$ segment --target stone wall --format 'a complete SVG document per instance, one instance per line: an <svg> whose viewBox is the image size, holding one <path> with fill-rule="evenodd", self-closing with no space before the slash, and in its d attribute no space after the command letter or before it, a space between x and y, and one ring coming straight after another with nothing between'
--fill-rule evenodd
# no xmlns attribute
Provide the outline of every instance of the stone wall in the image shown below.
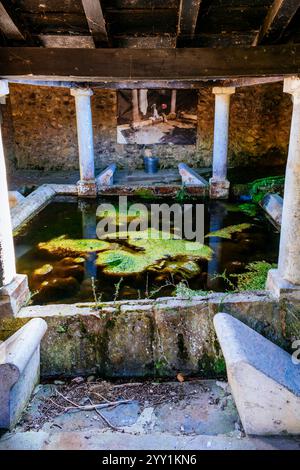
<svg viewBox="0 0 300 470"><path fill-rule="evenodd" d="M220 311L229 313L280 346L290 351L292 342L299 338L300 324L300 310L299 302L291 305L285 302L279 303L265 291L229 294L216 293L190 299L164 298L153 300L125 301L109 302L98 305L98 312L92 304L29 306L22 309L15 318L0 318L0 340L4 340L31 318L42 317L47 321L48 329L41 343L41 371L43 376L71 376L99 374L103 377L126 377L151 376L174 377L179 371L185 374L196 374L202 377L217 377L225 373L225 365L213 326L213 316Z"/></svg>
<svg viewBox="0 0 300 470"><path fill-rule="evenodd" d="M20 168L48 169L78 169L78 155L76 133L76 121L74 99L70 94L68 89L15 85L10 85L10 96L6 106L2 106L7 129L4 133L6 155L10 165ZM233 166L282 164L286 161L291 114L291 101L288 95L282 93L282 83L239 88L232 97L230 119L229 164ZM115 161L119 168L137 168L142 166L142 146L117 144L116 139L117 111L117 93L112 90L95 89L92 99L92 105L96 168L102 168ZM209 88L203 88L199 90L198 113L198 133L197 144L189 146L156 145L154 151L161 159L161 167L176 167L179 162L185 162L193 166L207 166L211 164L212 154L214 111L214 96Z"/></svg>

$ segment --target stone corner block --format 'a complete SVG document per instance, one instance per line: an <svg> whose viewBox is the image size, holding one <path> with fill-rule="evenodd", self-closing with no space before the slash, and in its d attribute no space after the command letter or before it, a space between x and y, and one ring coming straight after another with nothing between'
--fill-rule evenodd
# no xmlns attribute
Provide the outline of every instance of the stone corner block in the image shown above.
<svg viewBox="0 0 300 470"><path fill-rule="evenodd" d="M0 288L0 317L12 316L16 314L20 309L28 300L30 295L30 291L28 285L28 280L27 275L21 274L17 274L14 278L11 283L7 285Z"/></svg>
<svg viewBox="0 0 300 470"><path fill-rule="evenodd" d="M300 366L293 363L292 358L288 353L235 318L225 313L217 313L214 318L214 324L218 339L225 359L229 384L246 434L261 435L275 435L283 433L300 434Z"/></svg>
<svg viewBox="0 0 300 470"><path fill-rule="evenodd" d="M178 169L182 179L182 183L188 185L202 186L204 187L208 185L208 182L202 177L194 170L184 163L180 163L179 165L178 163Z"/></svg>
<svg viewBox="0 0 300 470"><path fill-rule="evenodd" d="M270 291L276 298L281 299L296 300L300 300L300 285L295 285L284 279L281 276L278 269L271 269L268 273L266 284L266 289Z"/></svg>
<svg viewBox="0 0 300 470"><path fill-rule="evenodd" d="M209 190L210 198L213 199L228 199L229 195L230 183L227 179L220 179L210 178L209 183L210 188Z"/></svg>
<svg viewBox="0 0 300 470"><path fill-rule="evenodd" d="M47 329L47 324L42 318L36 318L31 320L5 341L0 344L0 429L12 429L18 421L26 405L35 386L39 379L40 363L40 342Z"/></svg>
<svg viewBox="0 0 300 470"><path fill-rule="evenodd" d="M113 178L117 167L115 163L114 163L110 165L99 174L96 178L96 185L99 186L111 186L113 183Z"/></svg>
<svg viewBox="0 0 300 470"><path fill-rule="evenodd" d="M97 187L96 182L97 181L93 180L87 181L81 180L77 182L78 195L79 197L94 198L97 196Z"/></svg>

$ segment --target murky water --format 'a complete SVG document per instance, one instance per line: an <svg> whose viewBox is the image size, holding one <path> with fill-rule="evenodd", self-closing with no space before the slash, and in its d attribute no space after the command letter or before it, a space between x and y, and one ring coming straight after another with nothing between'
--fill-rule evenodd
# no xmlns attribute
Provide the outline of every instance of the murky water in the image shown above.
<svg viewBox="0 0 300 470"><path fill-rule="evenodd" d="M191 289L223 291L231 288L225 280L214 275L226 272L226 276L236 273L243 273L248 262L262 260L270 262L277 262L279 235L260 211L253 216L240 211L237 204L230 204L222 202L205 202L205 234L230 226L240 224L251 224L248 228L234 234L228 239L213 237L205 238L205 243L214 251L211 260L199 259L193 263L194 274L183 269L171 269L173 260L169 261L168 269L161 269L161 264L157 263L157 269L150 269L138 274L121 276L104 273L103 267L95 264L97 254L92 252L84 255L80 254L52 253L39 249L38 244L63 235L73 239L96 239L96 209L101 201L85 202L75 200L67 202L52 202L26 225L15 237L15 243L17 259L17 272L28 274L30 287L35 294L32 299L33 304L54 303L68 303L93 301L96 294L103 302L117 299L135 299L149 296L153 298L174 294L174 286L184 279ZM105 202L113 202L112 198ZM162 201L171 203L175 201Z"/></svg>

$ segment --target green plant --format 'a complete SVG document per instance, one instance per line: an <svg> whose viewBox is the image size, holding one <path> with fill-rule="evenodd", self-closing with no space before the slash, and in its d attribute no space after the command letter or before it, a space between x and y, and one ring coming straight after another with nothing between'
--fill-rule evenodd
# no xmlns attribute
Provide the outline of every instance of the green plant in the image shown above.
<svg viewBox="0 0 300 470"><path fill-rule="evenodd" d="M221 274L217 274L217 273L211 277L212 280L217 279L222 279L228 286L231 290L236 290L236 286L235 285L227 275L226 270L226 268ZM228 275L231 277L234 275Z"/></svg>
<svg viewBox="0 0 300 470"><path fill-rule="evenodd" d="M271 192L278 191L280 187L284 185L284 176L273 176L269 177L258 179L249 184L249 190L252 197L253 201L258 202L262 200L266 193Z"/></svg>
<svg viewBox="0 0 300 470"><path fill-rule="evenodd" d="M115 285L114 302L116 302L118 298L120 290L121 283L123 282L123 277L120 278L120 279Z"/></svg>
<svg viewBox="0 0 300 470"><path fill-rule="evenodd" d="M185 200L189 198L189 195L184 184L182 184L181 188L176 192L175 199L176 202L181 203L185 201Z"/></svg>
<svg viewBox="0 0 300 470"><path fill-rule="evenodd" d="M97 310L101 310L101 306L102 292L99 293L101 294L97 294L96 286L95 282L95 278L93 276L91 279L91 284L93 296L94 301L95 305L95 309Z"/></svg>
<svg viewBox="0 0 300 470"><path fill-rule="evenodd" d="M246 267L246 272L239 274L232 274L231 277L235 277L237 280L237 287L238 291L257 290L261 290L265 288L268 272L269 270L277 267L277 265L269 263L265 261L256 261L249 263Z"/></svg>
<svg viewBox="0 0 300 470"><path fill-rule="evenodd" d="M206 296L213 292L212 291L198 290L196 290L190 289L186 281L181 281L176 285L175 292L175 296L180 298L184 298L189 300L196 296Z"/></svg>

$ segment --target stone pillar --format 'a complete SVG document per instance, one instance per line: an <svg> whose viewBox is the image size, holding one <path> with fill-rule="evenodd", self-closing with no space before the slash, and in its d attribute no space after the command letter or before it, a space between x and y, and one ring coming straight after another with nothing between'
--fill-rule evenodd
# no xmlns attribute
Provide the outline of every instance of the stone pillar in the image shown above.
<svg viewBox="0 0 300 470"><path fill-rule="evenodd" d="M172 114L176 114L176 104L177 90L175 89L176 90L172 90L171 95L171 104L170 113Z"/></svg>
<svg viewBox="0 0 300 470"><path fill-rule="evenodd" d="M266 288L270 290L278 297L290 297L300 299L300 192L300 78L292 77L284 80L284 86L283 91L292 95L293 106L289 145L288 156L286 168L285 182L279 250L278 269L269 271Z"/></svg>
<svg viewBox="0 0 300 470"><path fill-rule="evenodd" d="M5 160L1 129L1 120L0 123L0 317L16 313L24 302L28 297L29 293L27 281L27 276L16 274L16 267L12 228L10 212ZM9 93L8 84L6 81L0 81L0 98Z"/></svg>
<svg viewBox="0 0 300 470"><path fill-rule="evenodd" d="M230 99L230 95L235 92L235 88L231 87L214 87L212 91L215 95L215 108L214 131L213 156L213 174L210 180L210 197L214 199L228 199L230 182L227 179L227 163L228 141L229 119Z"/></svg>
<svg viewBox="0 0 300 470"><path fill-rule="evenodd" d="M93 93L91 89L85 88L71 89L71 95L75 97L77 129L80 175L80 179L78 183L78 195L81 197L96 197L97 193L95 178L94 157L93 132L91 106L91 100L90 98Z"/></svg>

